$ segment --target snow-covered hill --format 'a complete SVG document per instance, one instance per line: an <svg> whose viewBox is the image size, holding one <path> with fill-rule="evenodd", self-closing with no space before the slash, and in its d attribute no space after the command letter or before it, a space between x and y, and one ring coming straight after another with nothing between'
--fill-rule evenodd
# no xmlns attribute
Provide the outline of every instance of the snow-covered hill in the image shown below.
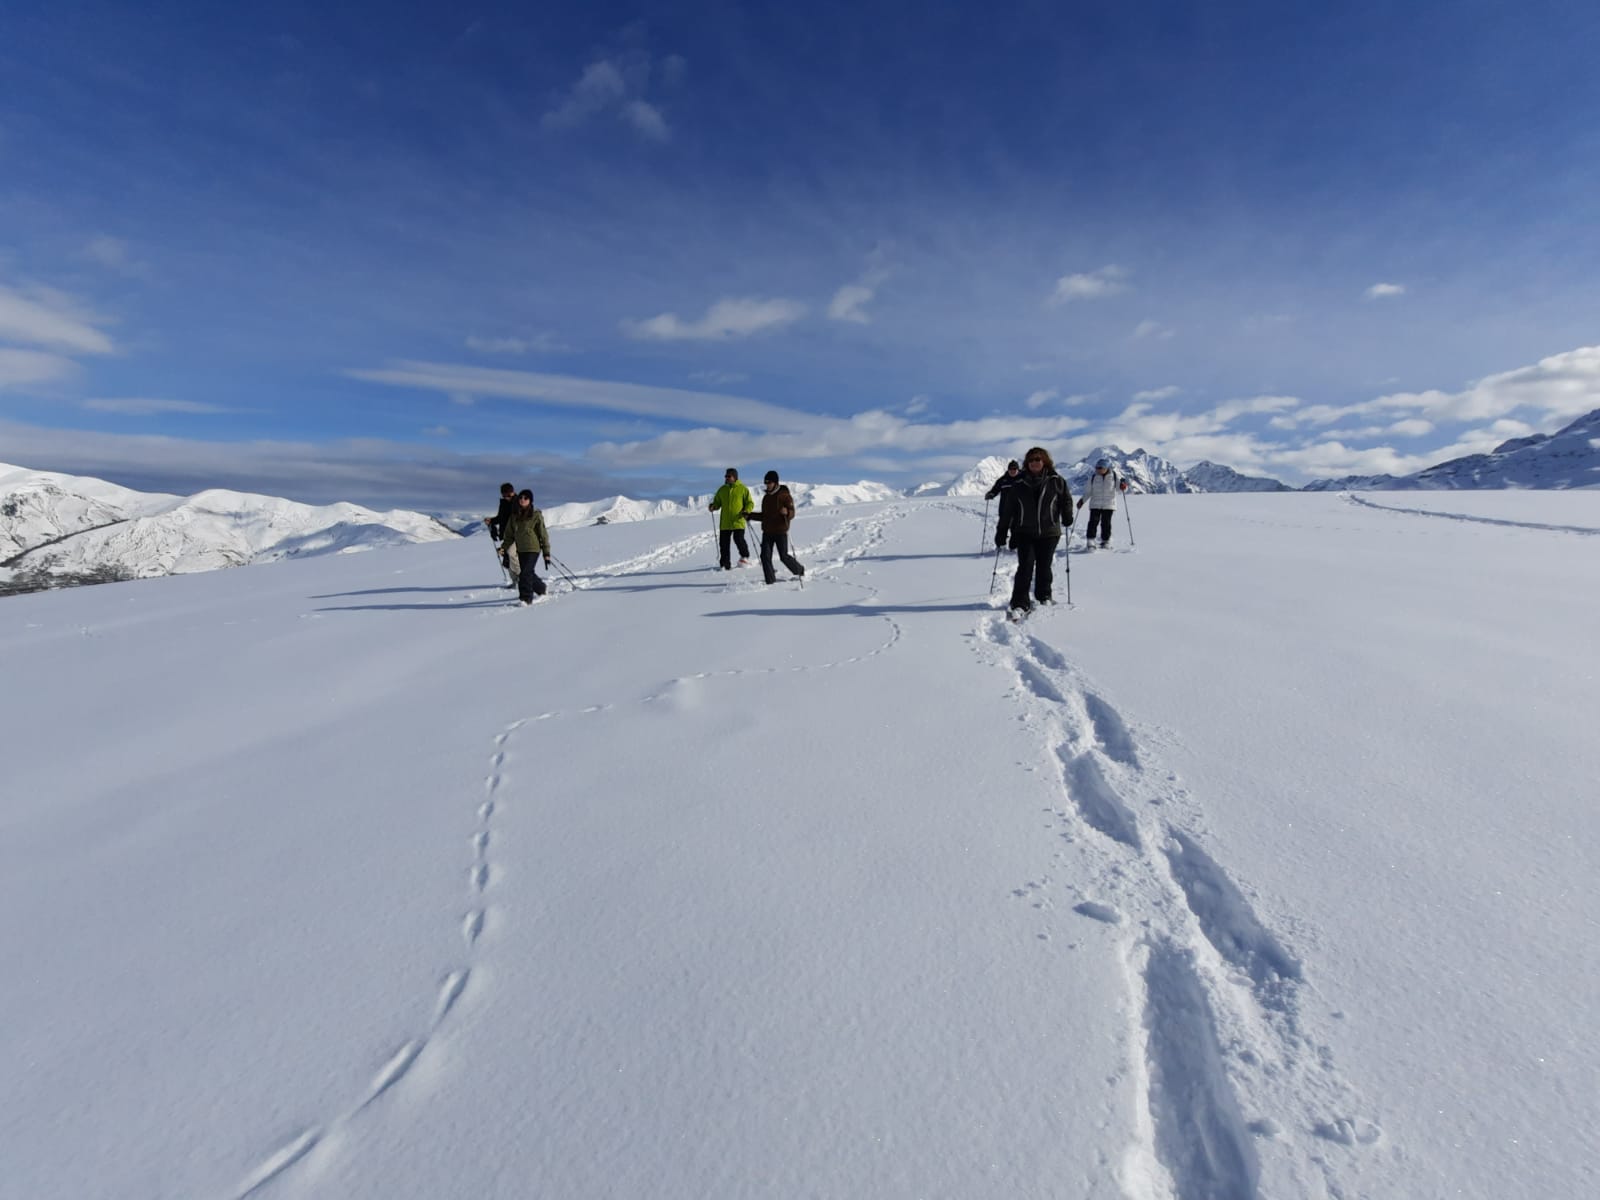
<svg viewBox="0 0 1600 1200"><path fill-rule="evenodd" d="M1138 549L1062 555L1053 605L1013 627L989 592L993 560L975 552L984 501L945 497L805 509L793 530L805 584L716 571L704 513L559 532L556 551L573 573L532 609L509 608L491 555L469 538L19 597L0 603L0 1062L0 1191L8 1200L830 1197L1061 1197L1073 1200L1572 1200L1593 1195L1600 1045L1592 1033L1600 911L1593 597L1600 589L1600 492L1408 494L1404 509L1324 494L1141 499Z"/></svg>
<svg viewBox="0 0 1600 1200"><path fill-rule="evenodd" d="M30 587L91 579L156 577L329 553L345 553L385 546L449 539L457 535L435 518L406 510L379 512L349 503L312 506L274 497L212 489L189 497L142 493L94 479L0 465L0 573L12 580L22 577Z"/></svg>

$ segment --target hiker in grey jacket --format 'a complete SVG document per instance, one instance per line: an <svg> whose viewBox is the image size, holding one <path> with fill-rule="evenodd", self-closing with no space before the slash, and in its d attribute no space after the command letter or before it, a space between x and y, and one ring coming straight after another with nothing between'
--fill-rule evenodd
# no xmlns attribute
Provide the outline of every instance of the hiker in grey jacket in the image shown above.
<svg viewBox="0 0 1600 1200"><path fill-rule="evenodd" d="M1095 465L1095 470L1088 480L1080 506L1089 509L1089 521L1085 536L1089 545L1094 545L1097 527L1099 531L1099 546L1108 547L1111 536L1112 521L1118 493L1127 490L1127 482L1115 470L1107 459L1101 458Z"/></svg>

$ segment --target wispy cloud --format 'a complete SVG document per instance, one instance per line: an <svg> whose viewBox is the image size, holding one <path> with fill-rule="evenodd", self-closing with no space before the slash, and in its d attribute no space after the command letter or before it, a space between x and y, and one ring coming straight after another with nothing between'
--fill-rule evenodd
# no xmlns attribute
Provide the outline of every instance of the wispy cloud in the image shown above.
<svg viewBox="0 0 1600 1200"><path fill-rule="evenodd" d="M789 299L729 298L716 301L699 320L684 320L672 312L641 320L626 319L620 325L629 337L641 340L667 341L728 339L748 336L782 327L803 318L807 310L803 303Z"/></svg>
<svg viewBox="0 0 1600 1200"><path fill-rule="evenodd" d="M880 266L869 270L857 281L840 287L830 302L828 312L829 319L865 324L872 322L871 314L865 311L865 306L873 300L877 290L888 276L889 272Z"/></svg>
<svg viewBox="0 0 1600 1200"><path fill-rule="evenodd" d="M375 383L437 392L449 396L496 396L573 408L617 412L675 421L714 421L743 428L798 429L807 427L814 417L758 400L737 396L570 376L402 360L380 369L357 369L344 372L349 377Z"/></svg>
<svg viewBox="0 0 1600 1200"><path fill-rule="evenodd" d="M542 332L526 337L493 337L469 336L465 343L468 348L481 353L519 355L531 353L567 353L572 351L572 347L551 332Z"/></svg>
<svg viewBox="0 0 1600 1200"><path fill-rule="evenodd" d="M95 411L125 416L151 416L167 414L218 414L232 411L221 406L191 401L151 398L94 398L83 401L83 407Z"/></svg>
<svg viewBox="0 0 1600 1200"><path fill-rule="evenodd" d="M95 326L96 318L84 313L67 297L50 289L36 288L27 294L0 284L0 340L70 353L109 354L114 349L111 340Z"/></svg>
<svg viewBox="0 0 1600 1200"><path fill-rule="evenodd" d="M1087 273L1069 274L1058 279L1049 302L1056 304L1079 300L1096 299L1130 290L1126 280L1129 272L1117 265L1111 264Z"/></svg>
<svg viewBox="0 0 1600 1200"><path fill-rule="evenodd" d="M146 269L143 263L134 260L127 241L110 236L100 235L91 239L80 249L78 257L109 271L128 276L139 276L144 274Z"/></svg>
<svg viewBox="0 0 1600 1200"><path fill-rule="evenodd" d="M1587 346L1545 358L1534 365L1488 376L1462 391L1451 393L1436 390L1386 395L1358 406L1362 411L1385 410L1411 410L1425 419L1469 422L1500 418L1520 408L1533 409L1557 418L1571 419L1600 406L1600 346Z"/></svg>
<svg viewBox="0 0 1600 1200"><path fill-rule="evenodd" d="M1175 331L1159 322L1152 319L1146 319L1137 325L1132 335L1135 340L1168 340L1174 336Z"/></svg>
<svg viewBox="0 0 1600 1200"><path fill-rule="evenodd" d="M636 48L590 62L572 87L541 118L542 127L550 131L572 130L598 117L611 117L626 125L645 140L660 144L671 141L672 130L658 103L646 98L652 72L652 57L647 51ZM684 71L684 59L669 55L662 65L661 76L672 87L681 82Z"/></svg>
<svg viewBox="0 0 1600 1200"><path fill-rule="evenodd" d="M1132 399L1136 402L1148 402L1169 399L1181 393L1182 389L1174 384L1161 387L1137 392L1133 394Z"/></svg>
<svg viewBox="0 0 1600 1200"><path fill-rule="evenodd" d="M1056 389L1036 390L1023 400L1024 406L1031 410L1036 410L1048 403L1059 398L1060 392Z"/></svg>
<svg viewBox="0 0 1600 1200"><path fill-rule="evenodd" d="M0 347L0 388L25 386L57 381L72 375L78 367L71 359L39 351Z"/></svg>
<svg viewBox="0 0 1600 1200"><path fill-rule="evenodd" d="M690 373L688 377L689 381L720 386L733 384L747 381L749 377L746 373L726 370L704 369Z"/></svg>
<svg viewBox="0 0 1600 1200"><path fill-rule="evenodd" d="M642 100L632 100L625 105L622 111L623 119L646 139L660 143L664 143L671 140L671 131L661 111L654 105Z"/></svg>
<svg viewBox="0 0 1600 1200"><path fill-rule="evenodd" d="M1386 282L1379 282L1367 288L1364 294L1368 299L1376 299L1394 297L1404 294L1406 290L1404 285Z"/></svg>

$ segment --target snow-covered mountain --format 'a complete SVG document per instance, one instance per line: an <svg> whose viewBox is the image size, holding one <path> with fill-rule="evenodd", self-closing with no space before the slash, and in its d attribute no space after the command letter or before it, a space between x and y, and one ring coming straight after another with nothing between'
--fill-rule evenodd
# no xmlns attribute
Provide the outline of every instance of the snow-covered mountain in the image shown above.
<svg viewBox="0 0 1600 1200"><path fill-rule="evenodd" d="M998 456L990 456L982 459L966 472L950 483L944 490L946 496L983 496L999 477L1004 474L1010 459Z"/></svg>
<svg viewBox="0 0 1600 1200"><path fill-rule="evenodd" d="M1567 489L1600 487L1600 409L1593 410L1550 435L1537 434L1504 442L1490 452L1448 460L1406 476L1383 475L1320 479L1304 486L1303 491L1526 489Z"/></svg>
<svg viewBox="0 0 1600 1200"><path fill-rule="evenodd" d="M1424 489L1524 488L1535 489L1564 489L1600 486L1600 409L1596 409L1550 435L1536 435L1504 442L1492 452L1453 459L1422 470L1396 485Z"/></svg>
<svg viewBox="0 0 1600 1200"><path fill-rule="evenodd" d="M1096 448L1068 467L1058 463L1058 472L1066 478L1075 496L1082 493L1097 461L1104 458L1112 463L1116 471L1129 482L1129 490L1148 493L1187 493L1202 490L1191 485L1183 472L1170 462L1141 448L1129 454L1114 444Z"/></svg>
<svg viewBox="0 0 1600 1200"><path fill-rule="evenodd" d="M1266 477L1244 475L1225 465L1203 461L1181 472L1192 490L1207 493L1280 492L1293 490L1278 480Z"/></svg>
<svg viewBox="0 0 1600 1200"><path fill-rule="evenodd" d="M0 581L28 587L119 578L140 578L189 573L282 559L448 539L458 535L434 517L404 510L378 512L348 502L316 507L274 497L212 489L189 497L137 492L101 480L0 465Z"/></svg>

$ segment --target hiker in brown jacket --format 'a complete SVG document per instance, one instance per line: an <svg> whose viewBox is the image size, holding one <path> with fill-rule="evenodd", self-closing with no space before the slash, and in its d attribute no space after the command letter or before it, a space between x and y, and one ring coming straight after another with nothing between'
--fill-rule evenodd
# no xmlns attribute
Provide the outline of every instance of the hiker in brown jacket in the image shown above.
<svg viewBox="0 0 1600 1200"><path fill-rule="evenodd" d="M762 532L760 556L765 582L770 585L777 582L773 562L774 549L785 566L796 577L802 577L805 572L804 566L789 553L788 533L795 514L795 507L792 496L787 487L780 485L778 471L769 470L764 477L764 492L759 513L752 514L751 519L761 522Z"/></svg>

